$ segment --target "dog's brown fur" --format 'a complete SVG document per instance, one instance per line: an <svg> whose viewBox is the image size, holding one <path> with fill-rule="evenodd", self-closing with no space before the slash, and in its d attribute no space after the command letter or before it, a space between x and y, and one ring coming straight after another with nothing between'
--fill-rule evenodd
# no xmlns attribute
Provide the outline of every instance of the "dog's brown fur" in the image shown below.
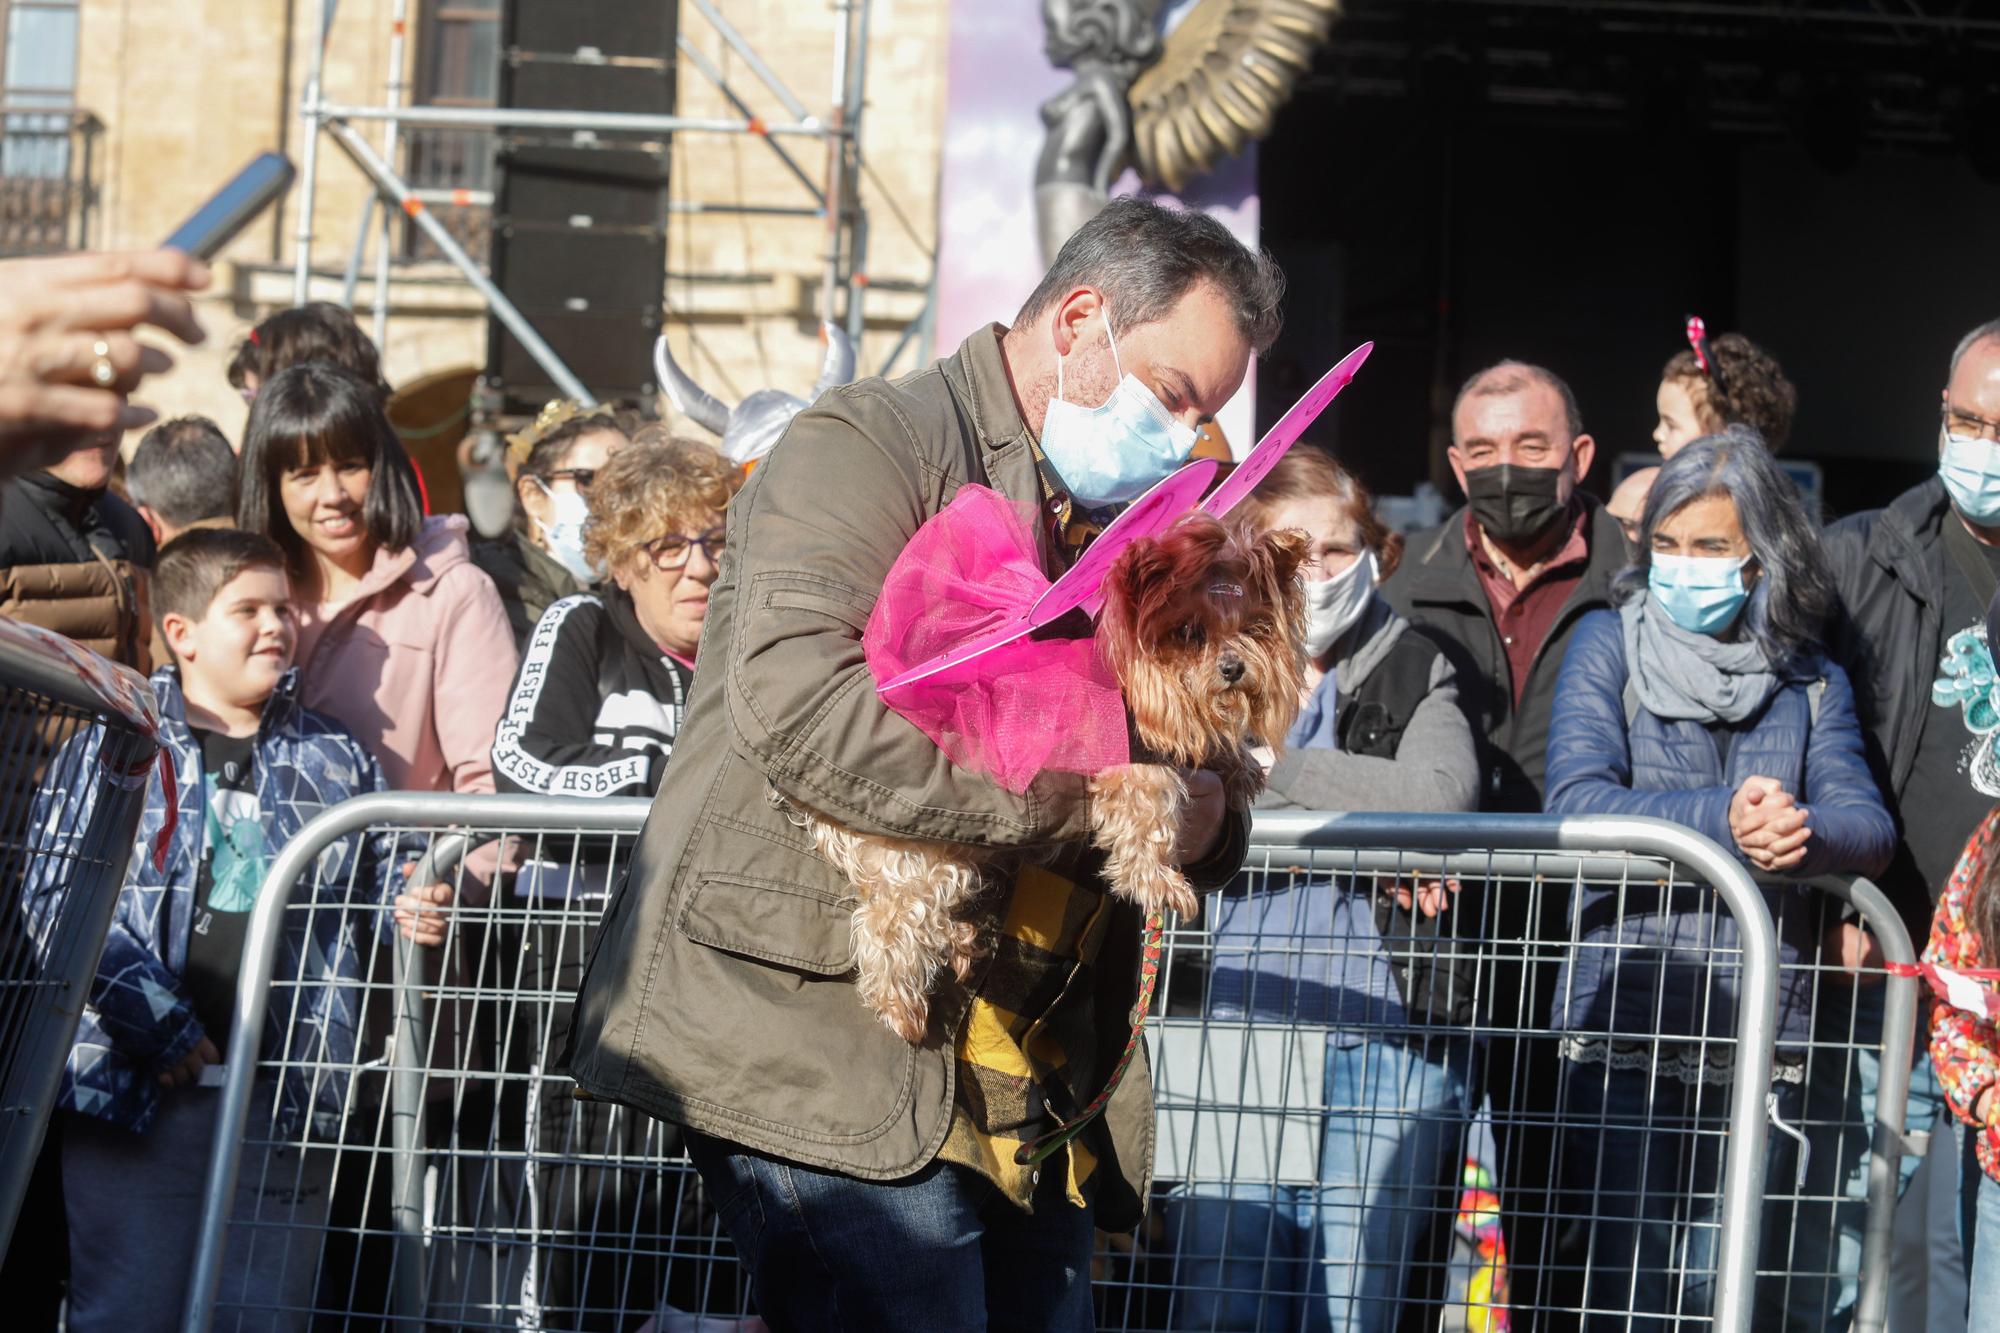
<svg viewBox="0 0 2000 1333"><path fill-rule="evenodd" d="M1246 805L1262 789L1264 773L1249 753L1251 743L1279 744L1298 712L1303 683L1304 597L1298 577L1307 549L1302 533L1283 532L1254 537L1201 514L1188 516L1158 538L1138 541L1121 554L1107 576L1097 643L1121 684L1137 741L1153 762L1119 765L1090 780L1092 842L1105 853L1109 890L1149 911L1170 908L1186 920L1198 915L1199 901L1175 860L1186 788L1181 769L1208 768L1222 776L1231 805ZM852 925L860 997L890 1029L914 1045L925 1037L931 991L942 966L964 981L982 952L981 931L973 909L984 888L990 849L862 835L809 812L805 818L819 852L850 880L858 897Z"/></svg>

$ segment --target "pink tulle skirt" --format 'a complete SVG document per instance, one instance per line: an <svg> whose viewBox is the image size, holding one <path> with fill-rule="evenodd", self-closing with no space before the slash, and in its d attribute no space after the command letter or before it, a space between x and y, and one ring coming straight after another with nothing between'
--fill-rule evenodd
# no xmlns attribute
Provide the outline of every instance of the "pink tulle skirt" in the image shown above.
<svg viewBox="0 0 2000 1333"><path fill-rule="evenodd" d="M1020 793L1044 770L1092 774L1130 760L1125 710L1116 679L1098 655L1094 639L1035 638L1026 635L924 678L883 692L884 703L924 732L954 763ZM984 487L968 484L914 536L887 576L863 638L865 657L877 682L886 681L968 642L1026 618L1038 597L1050 586L1037 557L1034 511Z"/></svg>

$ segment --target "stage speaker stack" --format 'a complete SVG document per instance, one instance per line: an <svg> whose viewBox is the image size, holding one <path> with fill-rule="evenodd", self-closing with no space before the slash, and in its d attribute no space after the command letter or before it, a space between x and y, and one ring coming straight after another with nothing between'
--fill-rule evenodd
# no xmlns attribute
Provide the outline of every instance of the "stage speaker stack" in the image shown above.
<svg viewBox="0 0 2000 1333"><path fill-rule="evenodd" d="M667 135L536 129L498 132L490 276L574 374L601 400L635 399L651 408L655 389L650 349L662 326L668 207L669 140ZM500 105L512 108L672 115L675 105L677 4L632 5L626 0L507 0L502 11ZM501 413L531 416L559 392L551 378L497 318L489 317L487 373Z"/></svg>

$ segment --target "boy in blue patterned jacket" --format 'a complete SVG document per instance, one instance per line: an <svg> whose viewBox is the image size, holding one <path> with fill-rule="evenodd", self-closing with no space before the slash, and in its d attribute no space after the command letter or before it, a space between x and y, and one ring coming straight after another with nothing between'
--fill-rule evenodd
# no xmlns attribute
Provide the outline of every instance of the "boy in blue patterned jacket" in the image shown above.
<svg viewBox="0 0 2000 1333"><path fill-rule="evenodd" d="M260 1052L228 1049L246 928L271 856L324 808L385 786L377 761L337 722L298 703L293 609L280 549L259 535L211 528L182 535L160 552L153 581L153 613L174 661L153 676L174 776L174 830L162 865L152 851L169 817L167 788L153 775L130 868L62 1083L62 1163L72 1261L67 1325L72 1331L176 1328L194 1249L225 1060L282 1060L283 1072L258 1084L235 1215L257 1217L257 1245L235 1227L220 1299L268 1311L309 1309L331 1173L330 1153L294 1145L336 1133L356 1052L372 932L387 930L380 906L392 898L403 937L428 945L442 942L450 889L403 887L395 840L360 832L335 842L318 857L310 900L287 909L275 977L290 986L270 1004ZM75 808L97 745L85 735L61 751L37 795L33 826L42 832L25 899L38 925L63 884L65 832L89 823Z"/></svg>

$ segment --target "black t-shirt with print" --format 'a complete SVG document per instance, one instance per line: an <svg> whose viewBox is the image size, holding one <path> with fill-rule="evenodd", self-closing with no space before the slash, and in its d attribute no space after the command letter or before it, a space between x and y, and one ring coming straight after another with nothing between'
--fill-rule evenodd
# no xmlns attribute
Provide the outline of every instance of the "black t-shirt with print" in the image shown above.
<svg viewBox="0 0 2000 1333"><path fill-rule="evenodd" d="M1986 595L2000 577L2000 550L1972 540L1949 514L1943 563L1942 660L1933 667L1931 693L1914 762L1900 805L1906 843L1933 901L1938 898L1967 840L2000 796L2000 755L1996 755L1990 697L1975 676L1992 671L1991 653L1985 639ZM1964 565L1982 561L1987 570L1976 588Z"/></svg>
<svg viewBox="0 0 2000 1333"><path fill-rule="evenodd" d="M225 1058L249 916L268 863L252 770L255 739L199 730L193 732L202 749L205 803L202 851L184 977L198 1018L212 1042Z"/></svg>

